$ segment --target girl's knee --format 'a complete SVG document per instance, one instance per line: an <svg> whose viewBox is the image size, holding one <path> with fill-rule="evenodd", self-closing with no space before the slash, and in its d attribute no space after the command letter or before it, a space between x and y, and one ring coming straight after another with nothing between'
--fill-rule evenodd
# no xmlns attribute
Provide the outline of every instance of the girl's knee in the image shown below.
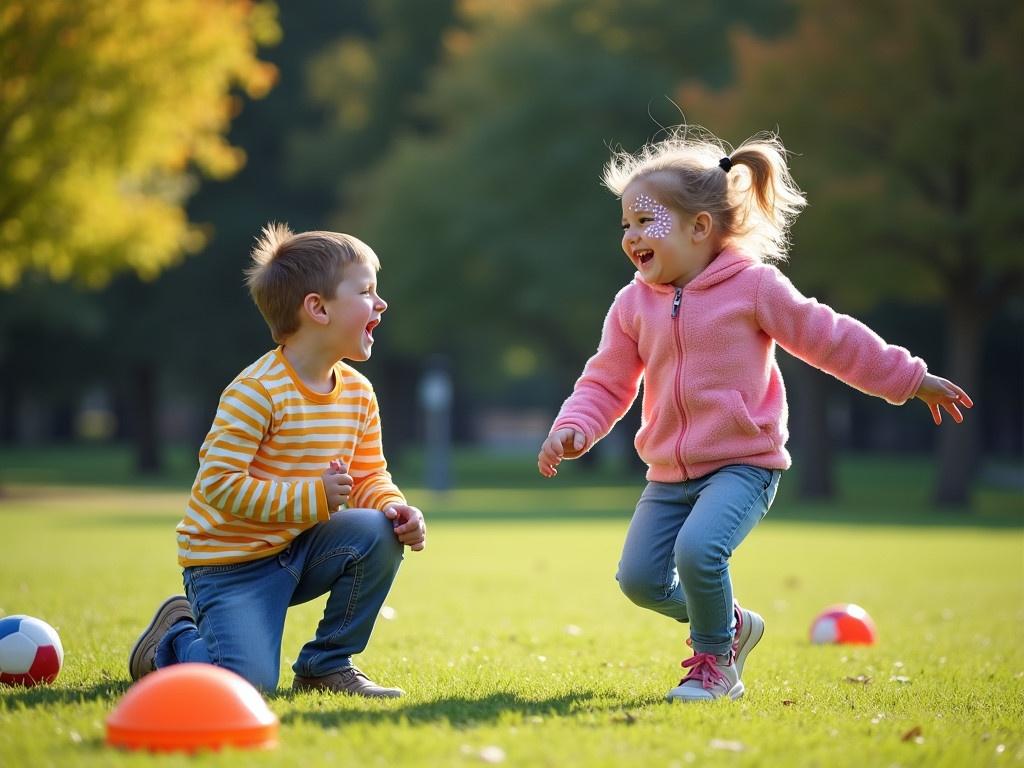
<svg viewBox="0 0 1024 768"><path fill-rule="evenodd" d="M685 583L692 578L698 578L716 574L722 571L728 564L728 555L714 548L680 545L676 551L676 563L681 579Z"/></svg>
<svg viewBox="0 0 1024 768"><path fill-rule="evenodd" d="M638 606L647 607L664 599L665 589L660 585L655 583L646 574L621 568L616 576L620 589L626 597Z"/></svg>

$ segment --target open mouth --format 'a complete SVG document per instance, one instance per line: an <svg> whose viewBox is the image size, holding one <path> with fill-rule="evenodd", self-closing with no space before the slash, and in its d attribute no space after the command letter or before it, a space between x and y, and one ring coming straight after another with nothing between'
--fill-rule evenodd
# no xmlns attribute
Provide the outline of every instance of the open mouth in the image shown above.
<svg viewBox="0 0 1024 768"><path fill-rule="evenodd" d="M373 330L380 324L380 320L373 320L369 323L368 323L364 331L371 341L373 340Z"/></svg>
<svg viewBox="0 0 1024 768"><path fill-rule="evenodd" d="M647 249L634 252L634 257L639 265L644 265L654 258L654 254L653 250Z"/></svg>

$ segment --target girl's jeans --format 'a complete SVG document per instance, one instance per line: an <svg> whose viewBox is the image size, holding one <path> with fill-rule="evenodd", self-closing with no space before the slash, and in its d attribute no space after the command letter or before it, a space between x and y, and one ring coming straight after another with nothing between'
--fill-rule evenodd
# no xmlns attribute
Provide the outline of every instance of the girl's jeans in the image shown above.
<svg viewBox="0 0 1024 768"><path fill-rule="evenodd" d="M682 622L690 621L692 645L697 652L723 654L730 650L735 629L732 586L729 571L729 557L767 512L775 496L782 471L743 465L729 465L703 477L678 483L649 482L638 503L627 534L617 575L621 589L633 602Z"/></svg>
<svg viewBox="0 0 1024 768"><path fill-rule="evenodd" d="M281 645L287 607L329 594L315 637L304 645L292 668L298 675L313 677L326 675L351 665L350 655L361 652L367 643L379 611L387 595L402 560L403 549L393 531L393 524L378 510L352 509L334 513L330 519L303 532L282 552L265 558L235 564L185 567L182 577L196 623L180 621L163 637L156 651L157 668L181 662L207 662L236 672L258 688L271 691L277 688L280 669Z"/></svg>

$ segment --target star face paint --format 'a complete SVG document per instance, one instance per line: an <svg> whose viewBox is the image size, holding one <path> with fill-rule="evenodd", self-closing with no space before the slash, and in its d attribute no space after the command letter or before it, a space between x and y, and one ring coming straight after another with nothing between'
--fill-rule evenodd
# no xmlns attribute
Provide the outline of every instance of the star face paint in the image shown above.
<svg viewBox="0 0 1024 768"><path fill-rule="evenodd" d="M641 211L649 211L653 216L653 221L645 227L643 232L644 236L653 239L664 239L672 232L672 219L670 211L666 206L662 205L645 193L639 193L629 209L634 212Z"/></svg>

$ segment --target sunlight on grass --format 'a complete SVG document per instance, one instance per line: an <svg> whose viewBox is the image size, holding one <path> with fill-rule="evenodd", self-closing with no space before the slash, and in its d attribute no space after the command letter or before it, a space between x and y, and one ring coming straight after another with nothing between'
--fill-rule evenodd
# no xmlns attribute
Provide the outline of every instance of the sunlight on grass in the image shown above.
<svg viewBox="0 0 1024 768"><path fill-rule="evenodd" d="M737 702L690 707L666 705L661 697L679 678L686 628L634 607L620 594L613 575L636 487L471 490L418 498L433 519L427 551L408 554L368 650L356 660L371 676L410 692L403 700L378 702L290 692L290 663L319 618L323 599L292 609L286 628L281 690L267 701L281 719L281 746L267 753L228 752L191 758L151 758L105 748L103 721L127 688L126 652L160 599L181 589L172 535L186 492L16 486L0 504L6 551L0 562L0 613L24 612L43 618L58 628L66 649L66 669L48 689L0 689L0 761L5 765L127 765L143 761L179 765L329 765L474 766L497 760L508 766L862 765L968 766L1024 764L1024 650L1024 535L1019 527L868 525L848 524L857 510L836 506L831 523L770 517L738 551L732 568L738 596L765 616L769 631L746 665L747 696ZM881 638L874 647L814 647L806 641L810 620L825 604L854 601L870 610Z"/></svg>

